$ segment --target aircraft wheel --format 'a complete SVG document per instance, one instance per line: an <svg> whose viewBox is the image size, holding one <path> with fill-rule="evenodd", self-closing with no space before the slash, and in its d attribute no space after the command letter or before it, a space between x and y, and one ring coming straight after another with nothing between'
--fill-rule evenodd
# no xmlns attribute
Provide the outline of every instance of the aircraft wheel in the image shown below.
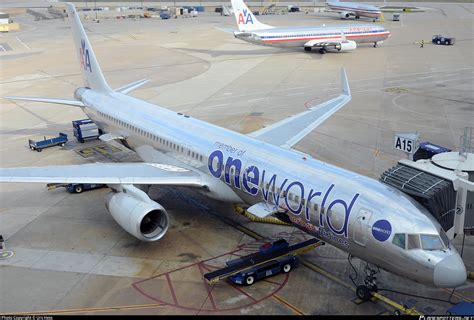
<svg viewBox="0 0 474 320"><path fill-rule="evenodd" d="M76 185L74 188L75 193L80 193L84 190L83 189L82 185Z"/></svg>
<svg viewBox="0 0 474 320"><path fill-rule="evenodd" d="M311 52L312 50L312 48L310 47L304 47L304 50L307 52Z"/></svg>
<svg viewBox="0 0 474 320"><path fill-rule="evenodd" d="M245 280L245 283L250 286L251 285L255 282L255 278L254 277L250 275L251 276L247 276Z"/></svg>
<svg viewBox="0 0 474 320"><path fill-rule="evenodd" d="M368 301L370 299L371 295L371 294L368 288L364 285L359 285L356 289L356 294L360 299L364 301Z"/></svg>
<svg viewBox="0 0 474 320"><path fill-rule="evenodd" d="M282 269L284 273L286 273L290 272L292 268L291 264L287 263L289 264L285 264Z"/></svg>
<svg viewBox="0 0 474 320"><path fill-rule="evenodd" d="M321 48L319 51L320 54L324 54L328 51L324 48Z"/></svg>
<svg viewBox="0 0 474 320"><path fill-rule="evenodd" d="M36 149L37 152L41 152L43 150L41 149Z"/></svg>

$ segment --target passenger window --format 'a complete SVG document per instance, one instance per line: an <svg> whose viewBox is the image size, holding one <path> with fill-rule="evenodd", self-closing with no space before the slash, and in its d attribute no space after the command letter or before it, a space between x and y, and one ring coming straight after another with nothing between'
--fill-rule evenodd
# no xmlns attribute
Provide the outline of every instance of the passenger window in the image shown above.
<svg viewBox="0 0 474 320"><path fill-rule="evenodd" d="M406 235L404 234L395 234L393 239L392 243L398 246L403 249L407 248L406 247Z"/></svg>
<svg viewBox="0 0 474 320"><path fill-rule="evenodd" d="M419 236L418 234L408 234L408 238L407 249L417 249L421 248Z"/></svg>

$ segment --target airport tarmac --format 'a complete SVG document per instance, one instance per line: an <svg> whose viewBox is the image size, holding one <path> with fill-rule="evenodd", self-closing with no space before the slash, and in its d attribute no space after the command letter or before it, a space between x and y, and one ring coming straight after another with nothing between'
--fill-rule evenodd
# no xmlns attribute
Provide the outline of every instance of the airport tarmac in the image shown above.
<svg viewBox="0 0 474 320"><path fill-rule="evenodd" d="M406 155L393 149L393 137L396 132L419 132L422 139L456 150L464 127L474 124L474 4L424 3L433 10L419 13L403 14L400 22L391 21L388 14L383 24L393 35L377 48L364 44L353 52L330 54L306 53L301 49L278 49L251 45L234 38L222 29L235 29L234 18L211 13L188 19L104 19L97 23L84 21L93 48L111 86L116 87L144 78L152 80L131 95L156 104L245 134L340 94L340 67L346 67L353 96L352 101L299 143L295 148L318 159L375 178ZM295 228L251 222L235 213L232 205L213 201L185 188L151 188L150 197L163 205L171 216L171 227L163 239L153 243L142 243L120 228L103 206L107 188L71 195L61 188L48 191L42 184L0 184L0 231L14 256L0 261L0 313L53 312L68 314L370 314L393 313L394 309L379 301L357 304L353 291L317 270L321 268L350 286L349 274L353 274L345 253L328 245L304 255L305 262L288 275L278 275L249 287L237 287L224 280L211 287L203 281L202 274L220 265L234 253L255 251L262 242L282 237L294 242L307 237ZM0 165L6 167L139 160L135 155L114 144L119 150L107 148L101 140L78 144L72 134L71 120L86 118L81 111L71 107L12 101L0 98ZM60 20L39 20L16 9L17 14L11 17L22 26L21 31L0 35L0 44L6 51L0 53L0 96L15 95L70 97L82 83L68 22ZM424 314L445 314L451 302L474 301L474 286L471 280L455 291L425 287L382 271L378 278L382 294ZM335 16L301 13L258 17L262 22L276 26L354 23L338 20ZM40 153L28 150L27 140L57 135L59 131L67 133L71 141L63 148L55 146ZM465 238L463 257L468 271L474 271L474 240L469 236ZM457 38L455 46L430 45L431 36L439 33ZM363 273L364 264L353 260L358 273ZM461 250L462 239L456 238L456 247ZM422 49L417 42L423 39L426 43ZM392 290L405 292L415 296L402 295Z"/></svg>

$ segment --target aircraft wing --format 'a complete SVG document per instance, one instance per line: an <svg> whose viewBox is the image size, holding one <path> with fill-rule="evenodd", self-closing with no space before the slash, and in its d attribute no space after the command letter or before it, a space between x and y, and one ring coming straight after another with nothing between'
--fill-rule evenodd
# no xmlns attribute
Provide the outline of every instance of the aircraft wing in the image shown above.
<svg viewBox="0 0 474 320"><path fill-rule="evenodd" d="M351 100L351 95L346 73L344 69L341 70L342 82L342 94L339 96L314 107L309 108L309 110L282 120L271 125L251 133L248 135L268 143L286 148L290 148L297 143L328 118Z"/></svg>
<svg viewBox="0 0 474 320"><path fill-rule="evenodd" d="M202 187L204 184L199 173L188 169L166 164L136 162L138 163L99 163L76 165L48 166L44 167L0 168L0 182L22 182L45 183L84 183L107 184L143 184L184 186L195 187Z"/></svg>

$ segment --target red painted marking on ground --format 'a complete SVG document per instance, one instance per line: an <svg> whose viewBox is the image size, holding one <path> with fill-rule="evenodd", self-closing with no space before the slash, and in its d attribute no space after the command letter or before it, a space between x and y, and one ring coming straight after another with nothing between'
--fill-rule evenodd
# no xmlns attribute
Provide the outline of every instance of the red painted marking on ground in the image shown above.
<svg viewBox="0 0 474 320"><path fill-rule="evenodd" d="M170 291L171 292L174 303L176 306L178 303L177 298L169 276L169 274L166 274L165 277L167 281Z"/></svg>
<svg viewBox="0 0 474 320"><path fill-rule="evenodd" d="M264 279L260 281L262 281L270 283L276 285L281 285L281 283L279 283L272 281L267 278Z"/></svg>
<svg viewBox="0 0 474 320"><path fill-rule="evenodd" d="M204 279L203 277L200 277L204 280L202 281L205 287L208 294L208 298L209 298L211 303L214 310L217 310L217 308L213 298L212 291L208 284L207 283ZM201 272L201 276L203 276L205 272L204 271L202 267L202 264L198 264L199 271Z"/></svg>
<svg viewBox="0 0 474 320"><path fill-rule="evenodd" d="M243 290L237 285L232 282L230 282L229 285L233 288L242 293L250 299L255 302L258 301L246 292Z"/></svg>
<svg viewBox="0 0 474 320"><path fill-rule="evenodd" d="M174 288L170 275L172 273L181 272L188 268L193 268L197 267L201 275L204 273L204 269L208 270L220 268L206 263L225 256L239 255L247 247L251 245L256 246L254 252L258 250L259 246L263 243L268 242L268 238L263 240L241 245L235 250L198 262L188 265L145 279L139 280L131 285L137 292L155 302L189 311L210 312L232 311L248 307L259 303L271 297L279 292L286 284L289 278L289 274L285 274L284 280L280 283L264 279L255 285L269 286L268 293L263 296L255 297L250 296L246 291L246 286L239 287L230 281L222 281L220 286L210 288L201 276L201 279L206 287L207 292L207 296L202 296L202 300L209 298L213 307L205 309L201 307L195 307L191 305L183 305L178 302L179 298ZM248 303L227 308L217 308L219 295L215 295L222 290L226 290L229 286L245 295L249 298ZM167 283L172 297L167 299L166 292L163 297L163 292L140 288L140 284L164 277ZM305 238L309 237L299 230L295 230L295 232L289 233L284 232L276 235L280 239L284 234L286 239L293 242L298 238ZM179 273L178 276L174 276L175 280L179 278ZM271 238L276 240L276 237Z"/></svg>

